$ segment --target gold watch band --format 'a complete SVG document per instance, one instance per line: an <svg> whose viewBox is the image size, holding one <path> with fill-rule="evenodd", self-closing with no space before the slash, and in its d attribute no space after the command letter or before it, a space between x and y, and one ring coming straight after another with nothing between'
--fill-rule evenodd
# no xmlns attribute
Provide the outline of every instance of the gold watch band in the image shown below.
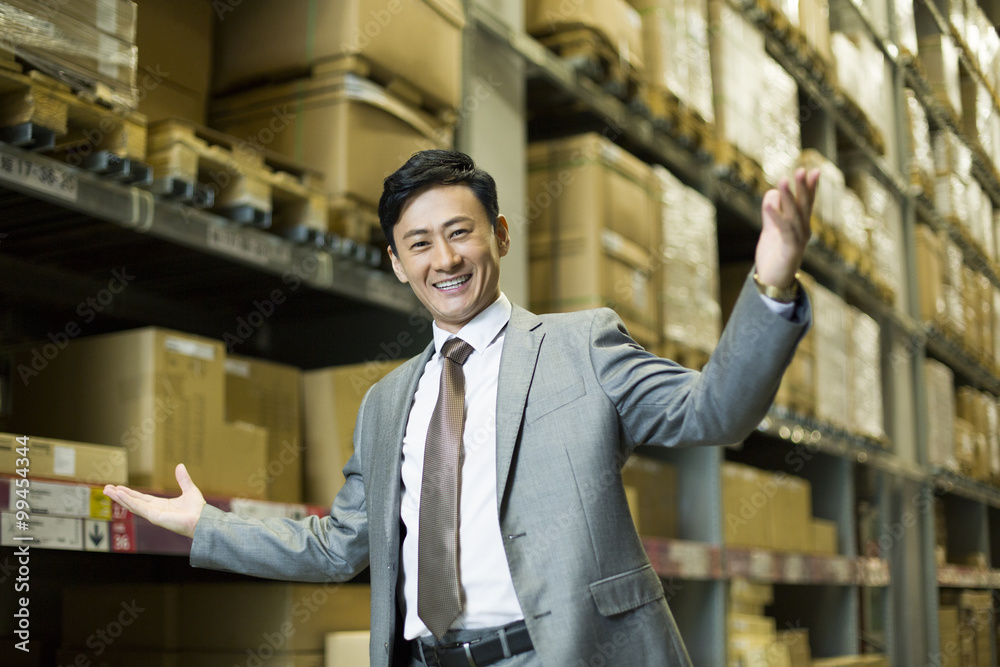
<svg viewBox="0 0 1000 667"><path fill-rule="evenodd" d="M753 279L757 288L762 295L781 303L791 303L795 301L799 293L799 274L796 272L794 282L788 287L783 288L761 283L756 271L753 276Z"/></svg>

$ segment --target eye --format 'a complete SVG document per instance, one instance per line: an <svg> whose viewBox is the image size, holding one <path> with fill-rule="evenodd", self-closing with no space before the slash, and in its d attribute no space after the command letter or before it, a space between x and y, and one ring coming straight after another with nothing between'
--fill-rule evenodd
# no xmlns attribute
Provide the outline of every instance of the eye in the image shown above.
<svg viewBox="0 0 1000 667"><path fill-rule="evenodd" d="M426 241L418 241L414 243L410 246L411 251L412 250L416 250L428 245L430 244Z"/></svg>
<svg viewBox="0 0 1000 667"><path fill-rule="evenodd" d="M464 228L458 228L453 231L451 235L453 237L459 235L468 233L469 230Z"/></svg>

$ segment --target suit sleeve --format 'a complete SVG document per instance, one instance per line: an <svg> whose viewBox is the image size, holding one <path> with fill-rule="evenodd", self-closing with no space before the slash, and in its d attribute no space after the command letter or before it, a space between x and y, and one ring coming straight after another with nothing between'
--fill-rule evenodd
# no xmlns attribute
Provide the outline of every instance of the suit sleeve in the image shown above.
<svg viewBox="0 0 1000 667"><path fill-rule="evenodd" d="M329 515L324 517L311 516L300 520L286 519L257 519L247 518L206 505L196 526L190 556L191 566L234 572L271 579L312 582L347 581L367 566L369 561L368 523L365 492L362 473L363 464L363 416L367 394L360 408L354 434L355 453L344 466L345 483L335 499Z"/></svg>
<svg viewBox="0 0 1000 667"><path fill-rule="evenodd" d="M811 321L811 309L807 295L801 293L792 317L786 318L768 309L748 275L718 346L701 372L688 369L644 351L629 338L619 318L610 310L601 311L593 321L591 335L591 360L601 386L618 411L630 449L641 444L669 446L724 445L741 441L759 424L772 403L782 376Z"/></svg>

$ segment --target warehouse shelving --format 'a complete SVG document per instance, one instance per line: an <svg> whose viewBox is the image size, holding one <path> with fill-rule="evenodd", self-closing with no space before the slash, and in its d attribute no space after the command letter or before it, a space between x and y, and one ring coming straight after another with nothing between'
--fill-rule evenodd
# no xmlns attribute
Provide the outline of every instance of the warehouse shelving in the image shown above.
<svg viewBox="0 0 1000 667"><path fill-rule="evenodd" d="M860 471L879 480L874 502L885 523L895 521L903 500L916 490L957 496L991 508L1000 508L1000 490L951 473L926 467L921 459L787 411L773 409L741 456L757 457L765 447L782 454L799 445L815 455L813 480L827 474L844 487L835 493L819 483L820 502L848 540L837 557L722 547L719 469L725 455L716 449L662 453L662 457L682 468L680 539L643 538L646 550L665 583L671 606L697 664L725 664L725 582L740 575L777 584L780 614L808 617L792 598L802 586L809 586L815 623L832 626L815 636L822 653L849 652L867 639L857 612L866 596L878 595L887 649L899 664L915 664L936 647L936 594L922 589L930 585L1000 589L999 570L980 571L952 565L929 569L914 561L927 560L932 546L910 560L900 554L913 545L874 558L855 544L857 494L852 477ZM59 292L73 281L99 287L100 273L86 272L82 255L99 252L91 267L103 268L137 247L166 257L181 252L202 283L218 276L248 283L238 295L259 294L293 270L311 291L296 314L364 305L374 318L365 331L396 330L401 319L419 309L408 287L362 261L286 240L259 230L239 227L217 216L152 197L149 193L0 144L0 156L60 169L75 184L75 203L37 180L0 175L0 204L8 237L0 237L1 288L66 313L80 300ZM733 184L704 151L694 149L665 126L581 76L495 8L505 2L467 0L467 38L514 54L522 62L529 91L528 107L570 100L584 110L573 126L606 128L616 141L644 159L665 165L686 183L703 192L754 230L760 229L759 196ZM837 135L866 161L904 205L904 228L918 218L947 231L962 247L967 263L999 283L996 267L924 198L914 193L901 167L873 149L852 118L839 91L817 78L769 26L755 1L736 3L764 31L768 52L794 77L801 91ZM868 281L831 252L814 244L807 251L806 268L883 324L883 337L903 340L916 359L926 352L941 359L982 388L1000 394L1000 380L964 349L912 317L913 309L883 302ZM232 323L242 299L222 289L207 303L185 297L189 285L176 273L160 272L161 284L175 286L167 292L151 283L130 287L136 298L116 302L110 327L125 322L165 323L197 332L207 321ZM71 268L35 264L45 255L12 255L18 240L7 225L28 211L40 237L54 218L73 210L72 222L111 240L102 248L81 247ZM76 517L83 545L99 521L107 523L109 550L134 552L134 556L108 556L125 560L151 554L185 554L190 543L127 514L112 518ZM901 80L915 90L934 124L958 131L954 118L934 99L925 80L888 36L880 35L853 2L847 2L860 17ZM982 152L964 137L973 150L975 175L1000 206L1000 182ZM44 336L53 315L49 319L33 314L18 322L27 332ZM326 509L263 504L241 510L317 513ZM553 135L566 129L528 120L536 136ZM933 531L923 519L916 542L933 543ZM947 22L930 0L915 0L926 5L946 32ZM268 352L280 354L293 338L279 336ZM466 131L459 130L460 149L471 144ZM359 349L347 354L357 360L367 353ZM115 550L112 532L117 524L120 537ZM318 324L309 341L321 340ZM964 51L964 67L976 72ZM8 495L0 480L0 504ZM914 387L914 401L918 406L922 392ZM918 415L916 439L923 438ZM212 499L223 508L228 499Z"/></svg>

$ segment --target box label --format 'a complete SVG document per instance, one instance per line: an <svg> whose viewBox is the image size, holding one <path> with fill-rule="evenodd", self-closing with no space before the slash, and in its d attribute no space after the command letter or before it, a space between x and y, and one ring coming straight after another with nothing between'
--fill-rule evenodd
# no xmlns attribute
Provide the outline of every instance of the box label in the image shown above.
<svg viewBox="0 0 1000 667"><path fill-rule="evenodd" d="M27 530L21 530L16 527L16 514L4 512L0 518L0 543L4 546L18 546L26 544L32 547L40 547L73 550L82 550L83 546L82 531L83 521L78 518L38 515L31 516ZM31 541L22 541L17 538L31 537Z"/></svg>
<svg viewBox="0 0 1000 667"><path fill-rule="evenodd" d="M75 476L76 472L76 449L69 447L55 445L53 449L54 453L53 473L57 475L70 476Z"/></svg>
<svg viewBox="0 0 1000 667"><path fill-rule="evenodd" d="M78 178L71 168L56 163L49 159L37 159L8 155L0 155L0 181L5 180L28 186L36 190L40 190L70 201L76 201L78 190Z"/></svg>
<svg viewBox="0 0 1000 667"><path fill-rule="evenodd" d="M234 375L239 377L248 378L251 376L251 371L250 364L246 362L232 359L227 359L225 362L225 371L227 374Z"/></svg>
<svg viewBox="0 0 1000 667"><path fill-rule="evenodd" d="M164 346L166 350L187 356L208 361L213 361L215 357L215 350L213 346L195 341L168 336L165 340Z"/></svg>
<svg viewBox="0 0 1000 667"><path fill-rule="evenodd" d="M90 509L90 492L88 487L36 481L32 481L30 488L30 505L32 514L46 514L76 517L88 517ZM10 488L10 506L14 506L17 490L13 484Z"/></svg>

